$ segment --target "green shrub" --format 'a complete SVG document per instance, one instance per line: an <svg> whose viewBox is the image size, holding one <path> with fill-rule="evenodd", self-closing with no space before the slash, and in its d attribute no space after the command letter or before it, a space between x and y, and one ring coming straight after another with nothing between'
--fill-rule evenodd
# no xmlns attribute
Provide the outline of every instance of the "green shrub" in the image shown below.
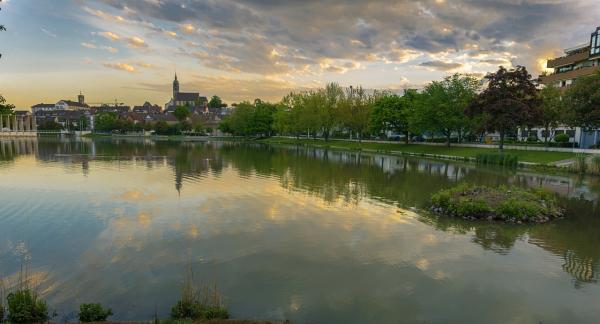
<svg viewBox="0 0 600 324"><path fill-rule="evenodd" d="M482 164L500 165L507 166L518 166L518 156L511 154L507 154L500 152L496 153L480 153L476 155L476 162Z"/></svg>
<svg viewBox="0 0 600 324"><path fill-rule="evenodd" d="M230 317L225 307L223 299L216 286L202 285L195 285L192 270L190 267L182 288L181 298L171 310L171 317L174 319L190 319L194 320L207 319L226 319Z"/></svg>
<svg viewBox="0 0 600 324"><path fill-rule="evenodd" d="M107 318L113 314L111 309L104 309L101 304L96 303L96 304L93 303L89 304L80 304L79 321L82 322L99 322L106 321Z"/></svg>
<svg viewBox="0 0 600 324"><path fill-rule="evenodd" d="M8 313L8 321L12 323L38 323L46 321L50 319L47 306L44 300L38 298L38 296L36 292L30 289L21 289L7 295Z"/></svg>
<svg viewBox="0 0 600 324"><path fill-rule="evenodd" d="M569 142L570 137L567 134L563 133L562 134L558 134L554 137L554 141L558 143L565 143Z"/></svg>
<svg viewBox="0 0 600 324"><path fill-rule="evenodd" d="M228 310L222 307L218 307L212 306L214 307L208 307L204 309L204 318L211 320L212 319L228 319L229 315Z"/></svg>
<svg viewBox="0 0 600 324"><path fill-rule="evenodd" d="M467 219L498 219L513 222L523 221L528 222L544 222L550 219L562 216L563 210L559 207L555 194L539 189L508 188L504 186L496 187L476 186L463 184L452 188L442 190L431 196L431 209L435 212L450 216L461 217Z"/></svg>
<svg viewBox="0 0 600 324"><path fill-rule="evenodd" d="M457 206L454 208L456 213L459 217L473 216L480 217L487 214L492 210L486 201L481 199L474 199L463 197L459 199Z"/></svg>
<svg viewBox="0 0 600 324"><path fill-rule="evenodd" d="M537 204L533 202L512 198L504 201L499 204L496 210L501 214L506 217L512 217L520 220L521 219L530 218L534 219L538 217L543 216L543 210L540 204Z"/></svg>

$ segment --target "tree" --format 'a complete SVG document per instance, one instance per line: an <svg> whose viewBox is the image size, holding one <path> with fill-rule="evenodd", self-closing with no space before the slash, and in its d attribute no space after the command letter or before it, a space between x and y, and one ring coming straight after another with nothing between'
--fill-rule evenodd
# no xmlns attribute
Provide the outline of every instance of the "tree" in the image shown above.
<svg viewBox="0 0 600 324"><path fill-rule="evenodd" d="M176 117L179 122L183 122L184 121L191 115L190 111L187 107L179 106L178 107L177 106L173 112L173 115Z"/></svg>
<svg viewBox="0 0 600 324"><path fill-rule="evenodd" d="M319 127L326 141L328 141L332 130L338 124L339 108L344 96L344 90L336 83L328 83L324 89L319 90L315 96L317 96L317 109L318 113Z"/></svg>
<svg viewBox="0 0 600 324"><path fill-rule="evenodd" d="M445 136L447 145L450 146L452 134L457 134L460 140L469 127L469 120L464 112L465 109L476 95L479 88L479 83L476 78L466 75L455 74L445 78L441 81L434 81L427 85L423 91L420 103L413 116L413 123L421 130L441 133Z"/></svg>
<svg viewBox="0 0 600 324"><path fill-rule="evenodd" d="M62 129L62 125L53 120L47 120L49 121L44 121L40 123L37 127L40 130L51 130L53 131Z"/></svg>
<svg viewBox="0 0 600 324"><path fill-rule="evenodd" d="M516 129L520 126L531 125L539 115L539 106L537 103L537 89L532 81L531 76L523 66L518 66L514 69L508 70L502 66L496 73L489 74L485 77L488 81L487 88L475 98L465 111L468 116L475 119L479 119L483 128L487 131L493 132L496 131L500 133L500 143L499 148L503 149L506 134Z"/></svg>
<svg viewBox="0 0 600 324"><path fill-rule="evenodd" d="M101 131L112 131L118 128L117 121L117 115L116 113L108 112L102 112L98 114L97 113L95 120L95 129Z"/></svg>
<svg viewBox="0 0 600 324"><path fill-rule="evenodd" d="M370 118L369 125L370 129L373 134L383 134L388 131L392 131L396 133L404 133L406 143L408 143L410 136L410 128L409 121L411 114L410 98L408 96L402 97L389 92L385 92L376 95L373 105L373 110Z"/></svg>
<svg viewBox="0 0 600 324"><path fill-rule="evenodd" d="M548 85L539 92L540 106L540 116L539 123L544 129L544 142L547 143L550 135L563 119L564 115L564 106L561 97L561 91L552 85Z"/></svg>
<svg viewBox="0 0 600 324"><path fill-rule="evenodd" d="M216 95L213 95L210 100L208 104L208 107L213 108L221 108L223 105L223 103L220 97Z"/></svg>
<svg viewBox="0 0 600 324"><path fill-rule="evenodd" d="M568 89L565 96L565 100L572 113L572 117L570 123L587 129L598 128L600 127L600 71L591 76L580 78Z"/></svg>
<svg viewBox="0 0 600 324"><path fill-rule="evenodd" d="M15 106L11 104L7 104L5 99L1 94L0 96L0 115L10 115L14 114L14 110Z"/></svg>
<svg viewBox="0 0 600 324"><path fill-rule="evenodd" d="M351 87L347 89L345 97L340 106L340 119L343 125L352 132L357 134L360 143L363 137L363 136L368 130L370 116L373 106L373 96L367 94L365 90L360 86L355 89Z"/></svg>

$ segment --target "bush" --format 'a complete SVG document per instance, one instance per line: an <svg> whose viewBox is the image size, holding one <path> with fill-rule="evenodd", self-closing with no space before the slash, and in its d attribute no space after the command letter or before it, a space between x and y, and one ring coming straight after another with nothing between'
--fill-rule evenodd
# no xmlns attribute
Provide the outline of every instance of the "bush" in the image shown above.
<svg viewBox="0 0 600 324"><path fill-rule="evenodd" d="M550 219L562 216L562 210L558 205L556 198L553 194L539 189L528 189L500 187L495 188L462 184L453 188L442 190L433 195L431 199L433 211L444 215L469 219L495 219L512 222L544 222Z"/></svg>
<svg viewBox="0 0 600 324"><path fill-rule="evenodd" d="M569 142L569 138L570 139L568 135L564 133L560 134L558 134L554 137L554 141L558 143L565 143Z"/></svg>
<svg viewBox="0 0 600 324"><path fill-rule="evenodd" d="M21 289L7 295L8 313L8 321L12 323L38 323L46 321L50 319L45 301L39 299L36 292L30 289Z"/></svg>
<svg viewBox="0 0 600 324"><path fill-rule="evenodd" d="M107 318L113 314L111 309L104 309L100 304L96 304L90 303L92 304L84 304L80 305L79 320L81 322L99 322L106 321Z"/></svg>
<svg viewBox="0 0 600 324"><path fill-rule="evenodd" d="M193 272L190 268L182 288L181 298L171 310L171 317L174 319L190 319L194 320L207 319L228 319L229 315L222 298L215 285L212 287L208 285L200 285L199 287L194 284Z"/></svg>

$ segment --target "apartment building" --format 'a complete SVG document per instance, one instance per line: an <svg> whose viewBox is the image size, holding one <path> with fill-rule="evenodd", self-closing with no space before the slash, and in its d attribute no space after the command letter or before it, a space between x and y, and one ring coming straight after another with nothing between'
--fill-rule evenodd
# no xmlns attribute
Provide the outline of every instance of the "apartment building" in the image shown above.
<svg viewBox="0 0 600 324"><path fill-rule="evenodd" d="M590 42L564 50L565 55L560 57L548 60L547 64L547 68L554 69L553 73L540 76L540 83L547 85L551 84L557 87L562 88L570 86L577 78L590 75L600 69L600 27L597 27L595 32L591 33Z"/></svg>
<svg viewBox="0 0 600 324"><path fill-rule="evenodd" d="M549 74L544 74L539 77L540 84L545 85L553 85L561 89L566 89L573 84L574 81L582 77L588 76L600 70L600 27L597 27L595 31L590 34L589 42L573 47L565 49L563 56L547 60L547 68L554 70ZM550 136L550 138L563 133L569 135L571 142L575 142L582 148L587 148L599 142L600 140L600 130L586 131L580 128L558 127ZM523 129L519 134L522 139L533 136L540 138L544 138L544 130L540 129L532 129L528 134Z"/></svg>

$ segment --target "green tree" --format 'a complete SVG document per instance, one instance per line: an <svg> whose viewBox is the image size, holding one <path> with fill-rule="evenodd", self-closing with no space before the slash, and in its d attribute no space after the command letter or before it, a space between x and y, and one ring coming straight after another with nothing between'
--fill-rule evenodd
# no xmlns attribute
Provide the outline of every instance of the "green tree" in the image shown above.
<svg viewBox="0 0 600 324"><path fill-rule="evenodd" d="M563 120L565 116L563 103L560 90L551 85L548 85L539 92L540 104L540 115L539 124L543 127L544 131L543 137L546 144L550 136Z"/></svg>
<svg viewBox="0 0 600 324"><path fill-rule="evenodd" d="M572 113L570 120L570 123L575 126L579 126L588 129L600 128L600 71L591 76L580 78L568 89L565 96L565 100Z"/></svg>
<svg viewBox="0 0 600 324"><path fill-rule="evenodd" d="M53 131L60 130L62 129L62 125L58 123L53 120L47 120L49 121L44 121L40 123L37 127L40 130L49 130Z"/></svg>
<svg viewBox="0 0 600 324"><path fill-rule="evenodd" d="M339 124L339 110L344 97L344 90L336 83L328 83L325 88L320 90L315 94L317 103L318 119L319 127L325 140L328 141L331 134L332 129Z"/></svg>
<svg viewBox="0 0 600 324"><path fill-rule="evenodd" d="M503 149L506 134L515 130L520 126L529 125L535 122L537 116L539 118L539 106L537 103L537 91L531 77L524 66L518 66L514 69L508 70L502 66L497 72L486 75L487 82L487 88L477 96L467 108L465 112L469 117L480 120L481 127L490 132L498 131L500 135L500 143L499 148Z"/></svg>
<svg viewBox="0 0 600 324"><path fill-rule="evenodd" d="M187 107L179 106L178 107L177 106L173 112L173 115L176 117L179 122L182 122L186 120L191 114L190 110Z"/></svg>
<svg viewBox="0 0 600 324"><path fill-rule="evenodd" d="M222 107L223 103L221 98L219 96L215 95L213 95L210 100L208 104L209 107L212 108L218 108Z"/></svg>
<svg viewBox="0 0 600 324"><path fill-rule="evenodd" d="M116 113L108 112L101 112L96 115L95 122L95 129L99 131L112 131L118 128L118 124L117 121L118 121Z"/></svg>
<svg viewBox="0 0 600 324"><path fill-rule="evenodd" d="M353 133L356 134L360 142L365 134L368 130L370 117L373 107L373 96L370 95L360 86L356 88L351 87L347 89L344 100L340 106L340 120L344 126Z"/></svg>
<svg viewBox="0 0 600 324"><path fill-rule="evenodd" d="M410 126L409 121L412 115L411 102L412 98L408 96L401 97L395 94L388 92L384 92L376 95L373 105L373 110L370 118L369 125L370 129L373 134L385 134L388 130L397 133L403 133L405 136L405 142L408 143L410 136Z"/></svg>
<svg viewBox="0 0 600 324"><path fill-rule="evenodd" d="M469 127L469 120L464 112L465 109L476 95L479 87L479 83L477 79L467 75L454 74L445 78L441 81L433 81L424 88L421 98L420 103L413 116L413 123L422 131L428 131L444 135L447 145L450 146L452 134L457 134L460 141Z"/></svg>
<svg viewBox="0 0 600 324"><path fill-rule="evenodd" d="M7 104L5 99L1 94L0 96L0 115L10 115L14 114L14 110L15 106L11 104Z"/></svg>

